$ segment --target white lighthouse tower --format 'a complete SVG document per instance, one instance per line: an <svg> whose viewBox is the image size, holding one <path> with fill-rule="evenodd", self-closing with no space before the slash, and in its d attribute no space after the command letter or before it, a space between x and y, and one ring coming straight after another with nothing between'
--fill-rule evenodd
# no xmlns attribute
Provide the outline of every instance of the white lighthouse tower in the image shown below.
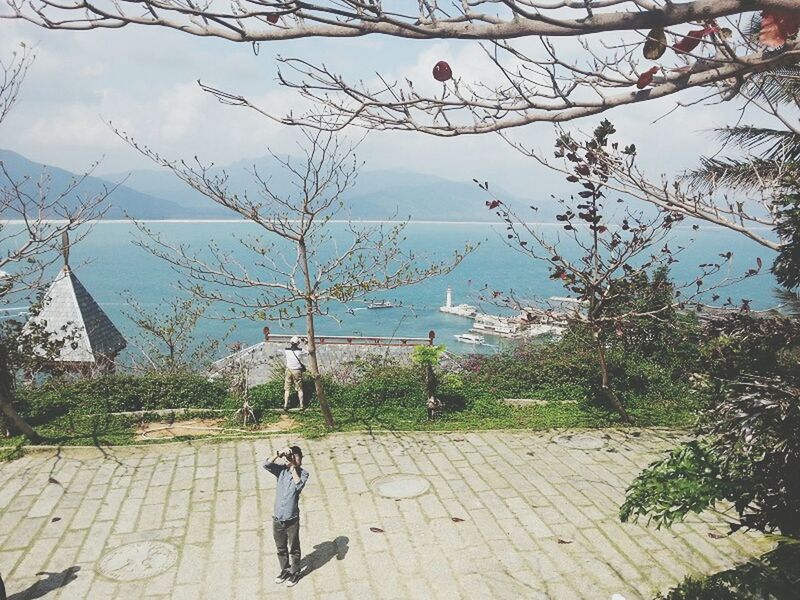
<svg viewBox="0 0 800 600"><path fill-rule="evenodd" d="M451 308L452 306L452 289L449 285L447 288L446 295L446 302L445 307L447 308Z"/></svg>

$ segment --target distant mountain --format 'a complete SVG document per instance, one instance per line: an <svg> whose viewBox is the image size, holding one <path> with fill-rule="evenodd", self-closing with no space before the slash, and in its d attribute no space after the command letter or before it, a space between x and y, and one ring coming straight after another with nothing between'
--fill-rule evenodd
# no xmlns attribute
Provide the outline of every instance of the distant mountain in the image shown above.
<svg viewBox="0 0 800 600"><path fill-rule="evenodd" d="M431 175L402 170L365 170L360 173L355 186L343 196L345 207L340 218L383 220L388 218L439 221L470 221L497 222L496 216L486 208L485 203L492 198L471 181L454 181ZM108 174L101 177L88 177L64 201L74 206L80 198L94 195L118 185L108 199L107 219L122 219L129 215L139 219L237 219L235 214L189 187L167 170L136 170L128 172ZM228 178L228 190L240 194L247 193L252 197L257 196L259 184L253 175L254 170L270 185L274 192L283 195L296 193L296 189L271 156L239 161L224 168ZM77 175L66 170L37 163L9 150L0 150L0 159L13 179L19 181L26 177L31 178L27 185L30 190L45 175L49 178L51 192L57 193L69 186ZM524 207L528 204L500 189L493 189L493 193L513 206ZM214 166L210 173L219 175L224 169ZM536 219L547 220L552 215L539 213ZM530 211L519 211L530 216Z"/></svg>
<svg viewBox="0 0 800 600"><path fill-rule="evenodd" d="M344 195L345 211L341 218L376 220L392 218L402 219L444 221L474 221L497 222L497 217L486 209L485 202L491 198L471 181L460 182L411 171L397 170L364 170L359 174L355 187ZM126 186L150 195L166 198L184 208L223 218L234 218L232 213L184 184L167 170L137 170L132 172L108 174L105 178L112 181L124 181ZM211 174L227 173L229 190L241 194L246 191L252 197L257 194L259 185L253 174L254 169L279 194L289 194L296 191L271 156L239 161L225 167L215 167L210 170ZM492 192L515 206L526 206L525 202L498 188Z"/></svg>
<svg viewBox="0 0 800 600"><path fill-rule="evenodd" d="M173 202L135 190L123 185L116 188L108 198L109 207L104 217L108 219L121 219L126 217L126 213L136 218L147 219L166 219L195 218L195 213ZM48 180L50 194L61 194L79 175L59 168L34 162L12 151L0 149L0 161L14 181L20 182L27 177L29 181L23 186L23 191L34 192L36 186L45 176ZM62 200L68 206L77 206L81 198L91 197L113 187L114 183L98 177L87 177L79 186ZM0 215L6 218L15 218L14 214ZM0 177L0 188L5 182Z"/></svg>

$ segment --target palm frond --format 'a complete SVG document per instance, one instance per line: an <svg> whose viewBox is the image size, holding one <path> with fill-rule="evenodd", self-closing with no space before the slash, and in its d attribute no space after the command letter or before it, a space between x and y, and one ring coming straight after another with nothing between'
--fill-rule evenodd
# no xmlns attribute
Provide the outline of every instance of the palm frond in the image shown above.
<svg viewBox="0 0 800 600"><path fill-rule="evenodd" d="M800 162L800 136L791 130L777 130L769 128L750 126L740 126L716 129L715 133L724 144L731 143L742 149L751 150L761 147L759 159L795 163Z"/></svg>
<svg viewBox="0 0 800 600"><path fill-rule="evenodd" d="M787 163L783 161L756 159L747 160L727 158L701 158L701 164L700 168L687 172L683 177L699 189L715 189L723 187L745 190L761 189L767 185L784 180L788 177L795 177L800 176L800 163Z"/></svg>
<svg viewBox="0 0 800 600"><path fill-rule="evenodd" d="M788 315L793 318L800 318L800 290L790 290L782 288L777 288L774 291L776 297L781 304Z"/></svg>
<svg viewBox="0 0 800 600"><path fill-rule="evenodd" d="M755 74L748 79L744 88L755 95L761 96L774 105L793 105L800 106L800 66L793 65L776 68L766 72Z"/></svg>

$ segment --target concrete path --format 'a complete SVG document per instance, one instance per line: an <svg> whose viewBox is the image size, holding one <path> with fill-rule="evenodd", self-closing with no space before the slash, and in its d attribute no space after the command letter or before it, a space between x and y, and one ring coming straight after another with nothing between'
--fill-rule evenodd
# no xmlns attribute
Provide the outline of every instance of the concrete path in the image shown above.
<svg viewBox="0 0 800 600"><path fill-rule="evenodd" d="M354 598L533 598L574 599L647 598L678 583L686 574L706 574L725 569L769 548L768 543L754 535L719 536L726 528L714 514L662 531L618 522L616 515L627 485L640 469L676 443L678 435L660 431L502 432L388 435L343 434L301 442L312 478L302 496L301 534L307 574L293 590L272 583L278 569L270 528L275 479L258 466L271 447L296 441L285 437L221 443L201 442L99 450L66 449L60 453L36 454L0 466L0 565L11 599L157 599Z"/></svg>

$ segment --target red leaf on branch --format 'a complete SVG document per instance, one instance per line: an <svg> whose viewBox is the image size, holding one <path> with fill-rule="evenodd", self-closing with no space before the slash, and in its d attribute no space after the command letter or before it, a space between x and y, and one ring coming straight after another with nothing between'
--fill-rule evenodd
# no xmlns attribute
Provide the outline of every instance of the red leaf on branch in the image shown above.
<svg viewBox="0 0 800 600"><path fill-rule="evenodd" d="M453 74L450 65L445 61L438 61L435 65L433 69L433 76L437 81L444 82L452 78Z"/></svg>
<svg viewBox="0 0 800 600"><path fill-rule="evenodd" d="M267 17L268 22L272 24L274 24L278 22L279 18L280 17L276 14L269 14Z"/></svg>
<svg viewBox="0 0 800 600"><path fill-rule="evenodd" d="M676 53L690 53L697 47L702 40L702 38L712 33L716 33L721 29L714 23L713 23L701 29L691 31L673 47Z"/></svg>
<svg viewBox="0 0 800 600"><path fill-rule="evenodd" d="M636 86L638 89L642 89L647 86L651 83L654 76L658 70L658 67L653 67L640 75L637 81Z"/></svg>
<svg viewBox="0 0 800 600"><path fill-rule="evenodd" d="M487 207L491 210L495 209L497 207L502 204L502 202L496 199L490 202L488 201L485 203Z"/></svg>
<svg viewBox="0 0 800 600"><path fill-rule="evenodd" d="M800 27L800 12L793 12L777 10L770 10L761 12L761 27L759 35L759 41L766 46L771 47L779 47L786 43L787 38L797 34Z"/></svg>

